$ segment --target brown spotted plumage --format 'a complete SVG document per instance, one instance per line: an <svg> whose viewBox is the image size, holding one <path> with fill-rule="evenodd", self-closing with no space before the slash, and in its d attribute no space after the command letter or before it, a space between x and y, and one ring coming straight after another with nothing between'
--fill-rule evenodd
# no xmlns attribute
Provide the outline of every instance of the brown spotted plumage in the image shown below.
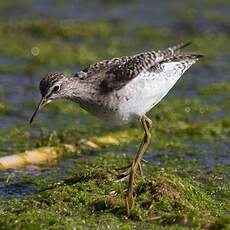
<svg viewBox="0 0 230 230"><path fill-rule="evenodd" d="M182 43L164 50L146 52L132 56L126 56L118 58L114 58L110 60L105 60L98 62L79 72L74 76L84 79L95 75L104 73L105 77L101 83L101 92L108 92L113 90L122 88L125 84L137 76L141 71L146 70L152 67L156 64L168 59L168 58L173 57L179 53L181 49L191 44L191 42L186 43Z"/></svg>

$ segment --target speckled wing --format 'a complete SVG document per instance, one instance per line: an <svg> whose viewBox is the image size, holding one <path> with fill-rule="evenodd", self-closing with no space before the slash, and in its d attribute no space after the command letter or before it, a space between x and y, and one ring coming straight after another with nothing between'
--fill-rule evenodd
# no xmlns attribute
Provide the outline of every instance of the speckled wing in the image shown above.
<svg viewBox="0 0 230 230"><path fill-rule="evenodd" d="M183 43L169 48L164 50L147 52L135 55L131 57L129 57L123 61L110 67L105 73L104 79L101 83L101 89L102 93L107 93L112 91L116 89L116 90L120 89L128 83L128 82L136 77L142 72L149 69L159 63L172 57L173 57L179 53L182 48L187 46L191 44L190 42L188 43Z"/></svg>
<svg viewBox="0 0 230 230"><path fill-rule="evenodd" d="M136 77L122 88L120 89L120 93L116 94L122 95L125 99L119 104L119 108L118 113L123 120L127 120L130 115L134 114L140 117L144 115L149 111L157 104L161 101L163 97L167 95L170 90L176 83L187 69L198 60L202 56L194 54L182 54L164 60L139 73L137 77Z"/></svg>
<svg viewBox="0 0 230 230"><path fill-rule="evenodd" d="M203 57L203 55L197 54L182 54L184 55L180 55L174 56L156 64L148 69L146 72L149 74L153 74L155 78L157 75L158 74L165 74L165 78L174 76L172 75L177 75L181 76L189 67L201 58Z"/></svg>
<svg viewBox="0 0 230 230"><path fill-rule="evenodd" d="M77 73L76 73L74 77L78 77L82 79L85 79L90 77L91 76L99 74L103 74L104 73L110 69L116 66L118 66L128 61L128 60L132 58L129 56L125 56L123 57L115 58L108 60L103 60L91 65Z"/></svg>

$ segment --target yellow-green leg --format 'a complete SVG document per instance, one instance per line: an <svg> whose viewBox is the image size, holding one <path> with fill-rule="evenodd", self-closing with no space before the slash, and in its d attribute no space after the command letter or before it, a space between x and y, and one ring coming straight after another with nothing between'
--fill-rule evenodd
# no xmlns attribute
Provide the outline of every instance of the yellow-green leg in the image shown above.
<svg viewBox="0 0 230 230"><path fill-rule="evenodd" d="M128 169L126 170L120 174L117 175L117 180L115 181L119 182L123 181L129 178L130 173L132 165L131 163L131 165L117 169L116 169L117 171L125 169ZM140 162L138 165L138 166L140 173L140 175L143 177L144 176L142 166Z"/></svg>
<svg viewBox="0 0 230 230"><path fill-rule="evenodd" d="M135 176L139 165L141 160L149 145L151 140L151 136L152 122L147 116L144 116L141 118L141 122L143 126L145 132L144 137L138 151L134 161L133 161L130 172L129 178L129 182L128 187L126 204L127 208L127 213L129 216L130 211L132 208L134 202L133 193L133 188Z"/></svg>

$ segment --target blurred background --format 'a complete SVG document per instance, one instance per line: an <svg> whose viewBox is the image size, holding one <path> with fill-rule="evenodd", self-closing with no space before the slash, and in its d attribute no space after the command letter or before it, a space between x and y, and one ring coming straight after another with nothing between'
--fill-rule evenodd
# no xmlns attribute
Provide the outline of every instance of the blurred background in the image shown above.
<svg viewBox="0 0 230 230"><path fill-rule="evenodd" d="M191 69L185 78L179 82L172 94L179 94L185 97L195 96L197 87L220 81L227 81L229 70L229 33L230 29L229 16L230 7L228 1L207 0L203 1L174 1L128 0L124 1L106 0L85 1L77 0L64 1L60 0L37 1L33 0L22 0L18 1L1 1L0 6L0 91L1 106L0 112L8 111L0 116L0 128L6 128L27 122L28 118L40 96L38 89L39 80L48 72L55 71L63 71L72 74L92 63L104 59L122 55L127 55L154 49L163 48L182 42L192 41L193 45L187 49L193 52L203 53L206 57L201 66L196 66ZM49 114L48 110L44 110L36 120L49 121L55 118ZM52 127L66 124L59 121L45 124ZM65 113L64 120L68 119Z"/></svg>
<svg viewBox="0 0 230 230"><path fill-rule="evenodd" d="M172 157L176 157L180 148L186 145L193 154L186 154L187 159L200 159L209 170L219 164L229 163L229 141L227 137L229 133L229 105L230 97L229 93L230 49L229 43L230 31L230 5L228 0L179 1L127 0L96 0L92 1L74 0L49 0L45 1L27 0L16 1L0 1L0 152L1 156L36 147L56 144L62 142L73 143L78 141L81 136L100 135L106 133L106 128L99 123L97 119L86 113L72 103L55 102L42 110L38 115L32 127L28 126L28 121L40 97L38 86L41 79L47 72L62 71L71 76L77 71L99 60L167 47L182 42L193 41L192 46L183 51L205 54L205 58L197 64L192 67L178 83L159 107L159 112L152 112L150 116L156 120L159 138L166 140L166 144L160 141L153 144L154 152L149 158L160 160L163 153ZM181 131L180 136L184 140L183 144L176 141L169 142L172 134L179 127ZM139 136L136 135L134 145L131 149L126 146L125 151L129 149L129 153L134 152L138 144ZM196 131L190 127L195 123L198 127L202 127L202 131ZM130 129L134 132L140 127L130 124ZM205 144L198 141L206 138L209 142ZM28 192L28 185L25 190L16 193ZM2 190L4 195L8 194L7 190ZM175 122L183 120L183 124ZM170 107L167 100L174 106ZM70 168L69 162L65 168ZM169 150L170 142L173 147ZM159 127L162 121L163 127Z"/></svg>

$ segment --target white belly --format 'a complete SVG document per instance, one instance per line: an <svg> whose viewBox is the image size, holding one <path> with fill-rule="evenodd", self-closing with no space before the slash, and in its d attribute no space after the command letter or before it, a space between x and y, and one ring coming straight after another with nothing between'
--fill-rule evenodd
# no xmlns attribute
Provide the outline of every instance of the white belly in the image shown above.
<svg viewBox="0 0 230 230"><path fill-rule="evenodd" d="M120 90L119 95L125 95L126 99L122 101L119 105L118 112L118 116L123 120L128 120L130 116L134 115L140 117L144 115L162 100L162 99L169 91L186 70L187 69L181 69L175 68L175 63L167 63L162 66L162 71L154 72L155 71L149 72L147 71L143 72L138 76L132 80L124 87Z"/></svg>

